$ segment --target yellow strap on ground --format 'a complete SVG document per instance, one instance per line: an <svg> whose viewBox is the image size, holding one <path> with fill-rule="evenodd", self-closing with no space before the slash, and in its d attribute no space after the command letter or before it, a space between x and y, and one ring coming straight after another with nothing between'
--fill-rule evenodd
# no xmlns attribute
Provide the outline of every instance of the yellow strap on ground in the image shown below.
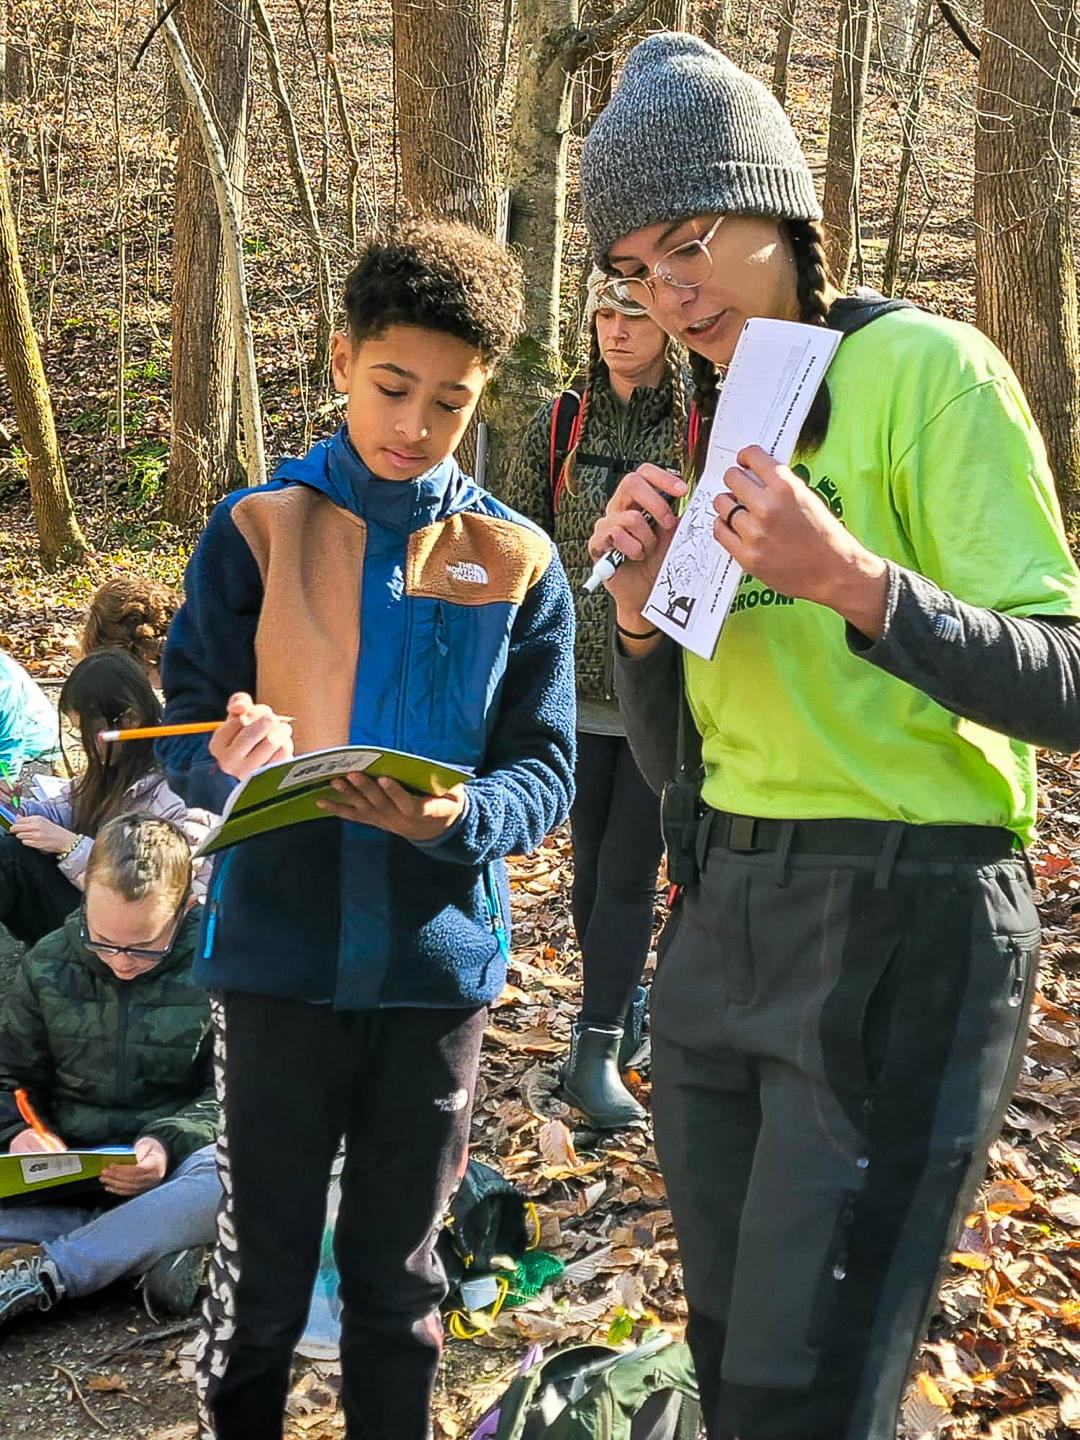
<svg viewBox="0 0 1080 1440"><path fill-rule="evenodd" d="M541 1226L535 1204L531 1201L526 1204L525 1211L527 1223L533 1227L533 1238L527 1243L526 1250L538 1249L541 1236Z"/></svg>

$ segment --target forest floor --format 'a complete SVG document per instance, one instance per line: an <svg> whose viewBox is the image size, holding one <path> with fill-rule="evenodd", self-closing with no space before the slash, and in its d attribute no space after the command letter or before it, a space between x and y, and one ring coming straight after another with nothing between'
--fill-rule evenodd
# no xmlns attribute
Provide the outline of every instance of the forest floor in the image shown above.
<svg viewBox="0 0 1080 1440"><path fill-rule="evenodd" d="M128 220L133 294L126 333L124 444L116 432L118 250L104 210L112 181L108 99L98 98L69 130L63 186L50 196L29 156L12 174L22 243L40 330L48 281L50 329L45 358L68 474L92 552L76 570L46 576L36 558L21 456L0 434L0 644L47 684L67 674L87 598L103 579L127 568L177 583L194 538L156 518L169 441L167 202L175 147L161 134L131 147L127 184L145 187L145 223ZM1080 764L1042 757L1042 837L1035 858L1046 944L1025 1067L982 1193L944 1276L937 1309L904 1412L903 1435L1055 1440L1080 1432L1080 1045ZM554 1078L579 1001L580 963L569 916L569 854L564 830L512 867L514 943L507 989L490 1017L476 1107L473 1154L498 1168L537 1202L544 1246L567 1265L561 1279L531 1304L507 1311L476 1341L448 1340L437 1400L437 1440L466 1436L531 1343L636 1336L656 1323L678 1331L684 1314L674 1237L648 1129L605 1139L582 1131L555 1091ZM83 1440L106 1432L122 1440L190 1440L195 1406L185 1350L194 1330L147 1316L131 1286L120 1285L46 1315L20 1318L0 1331L0 1440ZM334 425L334 406L309 387L302 360L313 311L310 274L268 121L251 127L247 251L269 454L293 453ZM974 318L971 62L942 37L927 89L907 250L910 298L960 320ZM351 99L365 134L364 209L393 193L388 4L376 0L341 17L340 53L354 78ZM899 147L895 88L877 72L871 78L863 193L865 279L876 282L888 232ZM826 137L834 4L804 0L792 56L788 109L802 141L819 155ZM343 1432L332 1368L299 1361L289 1404L289 1440L326 1440ZM775 29L772 6L747 6L745 33L730 46L732 58L767 78ZM342 161L332 163L324 231L341 236ZM572 194L566 258L570 282L583 267L583 233ZM125 122L134 132L157 98L125 91ZM0 1001L18 950L0 931ZM305 145L314 146L317 129L310 86L301 120ZM631 1081L648 1104L648 1066ZM339 240L332 259L338 281L346 258ZM0 395L0 427L13 428Z"/></svg>
<svg viewBox="0 0 1080 1440"><path fill-rule="evenodd" d="M944 1276L938 1307L904 1411L901 1437L990 1435L1000 1440L1061 1440L1080 1431L1080 877L1075 861L1080 819L1080 762L1042 756L1042 839L1035 855L1045 946L1025 1067L988 1178ZM514 936L507 988L491 1013L475 1108L473 1155L495 1166L537 1203L543 1246L567 1266L562 1276L532 1303L503 1312L488 1332L468 1342L448 1338L437 1398L436 1440L468 1435L532 1342L635 1338L656 1324L678 1331L684 1316L675 1241L648 1129L604 1137L580 1129L580 1121L559 1099L554 1078L580 998L580 963L569 914L570 857L564 828L526 859L511 862ZM195 1430L189 1347L196 1326L147 1316L132 1285L121 1283L95 1296L12 1322L0 1336L0 1440L80 1440L104 1431L123 1440L190 1440ZM176 553L128 547L97 552L86 571L4 588L0 643L28 663L53 694L66 665L88 585L108 571L157 563L158 574L174 576ZM335 1366L297 1360L289 1403L288 1440L327 1440L342 1433ZM35 571L29 516L11 513L0 546L0 577ZM0 926L0 1004L19 950ZM631 1075L631 1085L648 1105L648 1062Z"/></svg>

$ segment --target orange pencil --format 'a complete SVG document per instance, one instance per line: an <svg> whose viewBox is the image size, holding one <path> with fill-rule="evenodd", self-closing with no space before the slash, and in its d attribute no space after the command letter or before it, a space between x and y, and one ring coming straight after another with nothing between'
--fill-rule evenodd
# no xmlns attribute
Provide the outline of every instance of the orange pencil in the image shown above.
<svg viewBox="0 0 1080 1440"><path fill-rule="evenodd" d="M210 733L226 722L222 719L208 722L198 722L102 731L97 735L100 741L108 743L121 741L164 738L169 737ZM277 716L278 721L290 723L293 717L289 716Z"/></svg>
<svg viewBox="0 0 1080 1440"><path fill-rule="evenodd" d="M14 1096L20 1115L41 1141L44 1150L52 1152L61 1151L65 1148L58 1138L46 1130L30 1103L25 1090L17 1088L14 1092Z"/></svg>

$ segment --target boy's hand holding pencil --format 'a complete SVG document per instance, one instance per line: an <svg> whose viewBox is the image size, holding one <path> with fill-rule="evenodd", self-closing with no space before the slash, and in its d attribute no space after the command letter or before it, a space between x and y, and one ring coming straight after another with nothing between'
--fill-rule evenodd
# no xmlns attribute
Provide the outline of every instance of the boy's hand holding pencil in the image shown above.
<svg viewBox="0 0 1080 1440"><path fill-rule="evenodd" d="M255 703L250 695L240 692L230 697L227 707L227 718L213 732L209 745L210 752L223 772L243 781L259 767L291 759L294 753L292 731L288 718L277 715L268 705Z"/></svg>

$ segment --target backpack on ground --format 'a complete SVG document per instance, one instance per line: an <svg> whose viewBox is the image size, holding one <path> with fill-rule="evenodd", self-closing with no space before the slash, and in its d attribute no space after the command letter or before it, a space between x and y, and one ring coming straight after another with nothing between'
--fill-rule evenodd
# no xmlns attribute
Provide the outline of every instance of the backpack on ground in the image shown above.
<svg viewBox="0 0 1080 1440"><path fill-rule="evenodd" d="M536 1363L517 1377L474 1433L474 1440L697 1440L701 1416L697 1387L689 1350L664 1333L627 1352L604 1345L585 1345L566 1349Z"/></svg>

